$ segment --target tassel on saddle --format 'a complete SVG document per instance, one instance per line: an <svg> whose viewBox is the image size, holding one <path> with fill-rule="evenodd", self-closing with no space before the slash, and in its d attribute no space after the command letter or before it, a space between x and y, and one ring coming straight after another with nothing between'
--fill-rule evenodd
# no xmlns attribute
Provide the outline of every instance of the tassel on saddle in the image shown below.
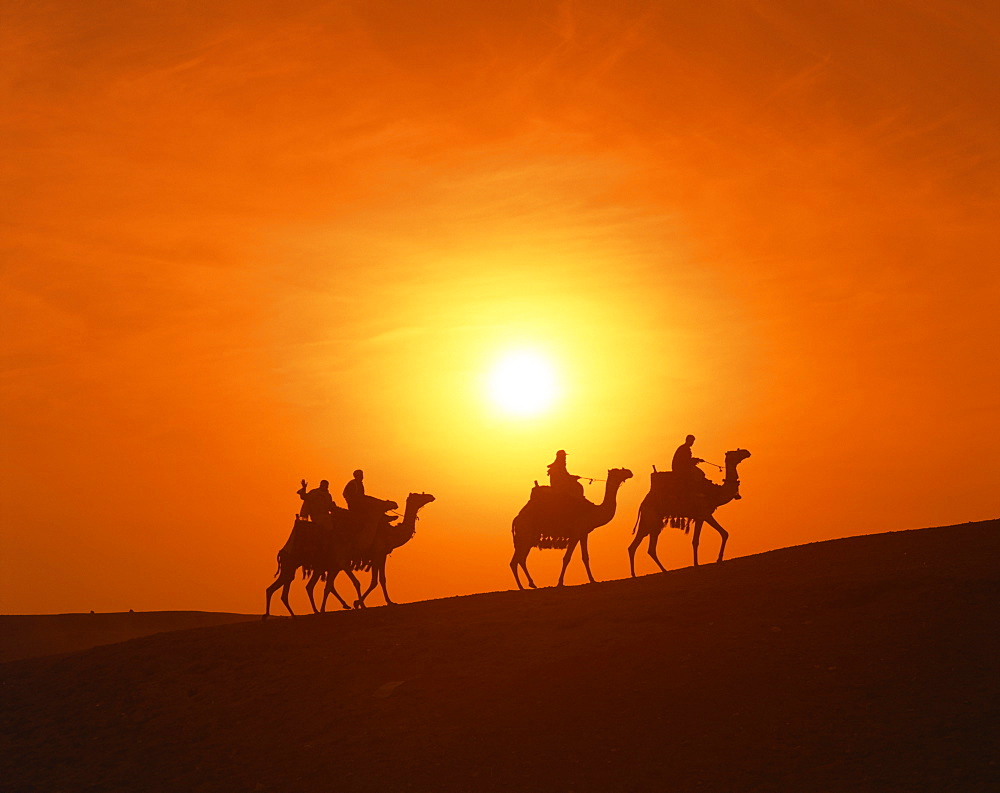
<svg viewBox="0 0 1000 793"><path fill-rule="evenodd" d="M688 517L678 516L667 516L665 523L673 528L682 529L686 534L690 532L692 519Z"/></svg>
<svg viewBox="0 0 1000 793"><path fill-rule="evenodd" d="M569 547L569 538L565 537L559 537L548 535L540 536L534 547L541 549L565 549Z"/></svg>

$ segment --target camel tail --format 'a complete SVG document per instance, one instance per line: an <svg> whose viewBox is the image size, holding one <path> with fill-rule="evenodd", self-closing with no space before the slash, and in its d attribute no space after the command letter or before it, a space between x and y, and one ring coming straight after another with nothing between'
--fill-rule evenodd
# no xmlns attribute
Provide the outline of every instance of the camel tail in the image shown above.
<svg viewBox="0 0 1000 793"><path fill-rule="evenodd" d="M637 518L632 530L632 534L635 535L637 531L638 526L641 519L642 512L641 507L637 514Z"/></svg>

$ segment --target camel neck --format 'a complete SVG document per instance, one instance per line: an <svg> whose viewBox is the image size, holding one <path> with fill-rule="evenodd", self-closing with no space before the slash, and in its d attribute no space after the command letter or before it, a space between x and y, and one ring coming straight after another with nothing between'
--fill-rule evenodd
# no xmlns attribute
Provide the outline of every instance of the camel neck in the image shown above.
<svg viewBox="0 0 1000 793"><path fill-rule="evenodd" d="M394 548L406 543L415 533L416 516L418 508L415 504L407 503L402 521L391 528L392 546Z"/></svg>
<svg viewBox="0 0 1000 793"><path fill-rule="evenodd" d="M399 526L415 526L418 508L415 503L407 503L404 509L404 516Z"/></svg>
<svg viewBox="0 0 1000 793"><path fill-rule="evenodd" d="M728 456L725 463L725 476L719 493L722 498L720 505L729 501L736 497L738 493L740 483L737 471L737 467L740 461L736 459L730 459Z"/></svg>
<svg viewBox="0 0 1000 793"><path fill-rule="evenodd" d="M620 483L610 477L606 480L604 498L600 506L609 506L615 504L617 493Z"/></svg>

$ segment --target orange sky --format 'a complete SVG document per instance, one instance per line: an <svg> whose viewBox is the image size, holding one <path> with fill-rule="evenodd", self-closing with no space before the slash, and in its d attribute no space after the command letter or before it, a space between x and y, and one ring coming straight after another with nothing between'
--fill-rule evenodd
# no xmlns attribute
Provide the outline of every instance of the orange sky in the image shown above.
<svg viewBox="0 0 1000 793"><path fill-rule="evenodd" d="M997 517L1000 487L999 246L1000 14L995 3L831 1L809 11L791 0L706 3L397 1L333 2L4 2L0 83L3 336L0 609L3 613L172 609L258 611L297 505L298 480L329 478L337 495L355 467L364 467L369 492L402 502L409 490L433 492L413 541L389 560L390 593L402 601L510 587L510 521L558 447L570 451L570 470L594 476L623 465L637 473L622 489L618 517L591 537L592 566L599 580L627 575L626 545L653 463L664 468L686 433L697 434L696 453L715 461L737 446L754 453L741 467L744 499L718 510L734 556L837 536ZM555 413L530 419L504 417L482 397L481 380L499 354L526 345L552 357L564 394ZM668 568L690 564L689 542L673 531L659 545ZM528 559L539 583L554 583L560 554L549 550ZM577 560L567 582L586 580Z"/></svg>

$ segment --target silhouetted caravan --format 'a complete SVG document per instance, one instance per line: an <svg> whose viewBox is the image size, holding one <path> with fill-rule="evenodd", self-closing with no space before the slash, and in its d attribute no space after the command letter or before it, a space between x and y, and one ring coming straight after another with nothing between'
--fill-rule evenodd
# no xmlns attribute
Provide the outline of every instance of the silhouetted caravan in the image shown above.
<svg viewBox="0 0 1000 793"><path fill-rule="evenodd" d="M623 482L632 477L632 471L620 468L608 471L604 499L599 505L571 494L561 494L554 487L535 484L528 502L513 520L512 526L514 550L510 565L519 589L524 589L518 573L518 567L524 570L529 587L536 588L526 565L527 556L532 548L546 549L553 548L566 549L558 582L559 586L563 585L565 573L575 547L580 544L582 560L590 582L595 582L589 563L588 535L592 530L611 521L616 513L617 492Z"/></svg>
<svg viewBox="0 0 1000 793"><path fill-rule="evenodd" d="M652 472L650 491L641 503L634 531L635 537L628 548L631 574L635 578L634 555L642 540L649 536L648 552L661 571L667 572L656 555L656 547L659 535L665 525L681 528L687 533L694 522L693 544L694 566L698 566L698 548L702 524L706 522L719 532L722 540L717 561L722 561L729 534L714 518L713 513L718 507L740 497L737 470L738 464L752 455L742 448L725 453L725 477L721 486L707 481L692 491L690 478L677 471Z"/></svg>
<svg viewBox="0 0 1000 793"><path fill-rule="evenodd" d="M350 557L345 566L325 570L326 585L320 610L325 611L326 600L331 593L347 608L347 604L335 590L335 579L340 570L346 572L357 588L357 581L352 571L360 570L371 571L371 579L368 587L363 593L358 588L358 598L354 604L355 608L363 608L365 599L377 585L381 585L386 604L393 604L387 592L385 571L387 559L392 551L408 542L414 536L418 512L425 505L435 500L434 495L423 493L410 493L407 497L402 521L397 524L382 520L377 526L372 540L361 545L355 543L351 548ZM307 586L315 584L312 579Z"/></svg>

